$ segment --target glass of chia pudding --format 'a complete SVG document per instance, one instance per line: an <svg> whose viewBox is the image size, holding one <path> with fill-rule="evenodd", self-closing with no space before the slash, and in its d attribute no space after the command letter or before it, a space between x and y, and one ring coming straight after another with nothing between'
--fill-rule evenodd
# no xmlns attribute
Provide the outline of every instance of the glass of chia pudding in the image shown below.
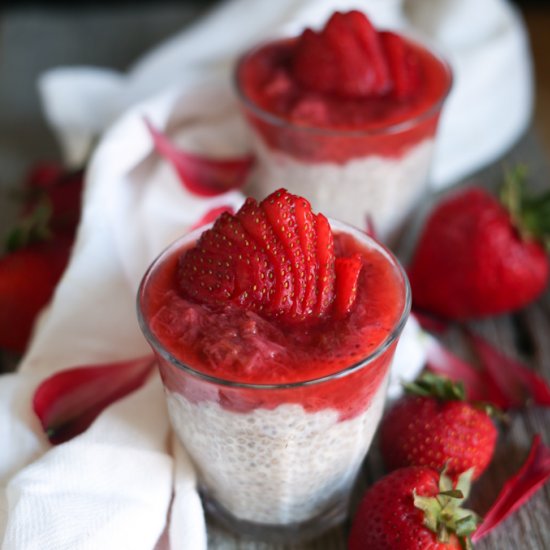
<svg viewBox="0 0 550 550"><path fill-rule="evenodd" d="M278 39L259 46L243 55L236 66L235 82L242 109L249 124L258 161L257 175L248 191L254 196L265 196L283 182L289 191L307 197L314 209L363 229L369 215L381 239L387 242L394 242L407 217L426 193L437 125L444 102L450 90L452 79L449 66L441 57L420 43L392 32L376 30L363 13L353 11L346 13L335 13L320 32L307 29L298 37Z"/></svg>
<svg viewBox="0 0 550 550"><path fill-rule="evenodd" d="M297 207L279 217L265 205L269 197L259 204L250 198L236 215L224 214L214 224L177 240L155 260L142 281L137 302L140 326L156 354L165 389L172 426L197 467L201 495L209 513L221 524L239 533L272 541L296 541L314 537L345 520L351 490L383 412L389 370L396 345L410 309L410 292L407 277L392 253L356 228ZM276 247L287 238L296 238L306 251L304 264L295 258L276 265L279 249L289 254L293 246ZM264 288L251 283L250 271L238 271L257 260ZM287 193L284 199L309 208L308 202ZM298 284L300 273L307 275Z"/></svg>

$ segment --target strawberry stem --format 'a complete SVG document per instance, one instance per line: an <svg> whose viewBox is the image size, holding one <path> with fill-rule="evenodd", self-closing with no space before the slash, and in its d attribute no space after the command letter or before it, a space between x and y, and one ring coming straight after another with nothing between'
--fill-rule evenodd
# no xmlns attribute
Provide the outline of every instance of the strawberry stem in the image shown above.
<svg viewBox="0 0 550 550"><path fill-rule="evenodd" d="M524 240L537 240L550 252L550 190L535 197L527 193L526 185L528 170L526 165L520 164L505 173L505 181L500 192L501 202L510 214L513 223Z"/></svg>
<svg viewBox="0 0 550 550"><path fill-rule="evenodd" d="M52 234L49 226L52 213L52 205L48 198L43 198L28 215L22 218L8 234L5 243L5 251L9 253L25 247L34 242L47 240L51 238Z"/></svg>
<svg viewBox="0 0 550 550"><path fill-rule="evenodd" d="M445 377L440 376L429 371L425 371L412 383L403 384L404 389L407 394L425 397L434 397L441 400L448 401L464 401L466 398L464 384L461 382L455 382Z"/></svg>

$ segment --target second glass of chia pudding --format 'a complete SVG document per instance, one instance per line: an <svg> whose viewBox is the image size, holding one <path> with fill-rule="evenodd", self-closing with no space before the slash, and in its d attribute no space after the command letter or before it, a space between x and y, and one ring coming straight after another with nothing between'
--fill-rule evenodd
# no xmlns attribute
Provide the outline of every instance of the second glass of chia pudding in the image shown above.
<svg viewBox="0 0 550 550"><path fill-rule="evenodd" d="M394 242L408 216L426 193L438 122L444 102L450 90L452 79L449 66L441 57L419 42L393 32L376 30L362 12L353 11L346 13L335 13L320 31L306 29L300 36L272 40L244 54L238 62L235 73L235 82L242 109L249 123L258 160L258 172L249 190L253 196L264 197L283 182L288 190L307 198L315 209L364 229L368 215L372 219L379 235L386 242Z"/></svg>

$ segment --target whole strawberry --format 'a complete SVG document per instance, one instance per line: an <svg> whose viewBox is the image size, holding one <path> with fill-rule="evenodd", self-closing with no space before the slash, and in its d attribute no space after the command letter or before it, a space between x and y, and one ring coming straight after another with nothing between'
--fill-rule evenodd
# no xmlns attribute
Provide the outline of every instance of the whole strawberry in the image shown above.
<svg viewBox="0 0 550 550"><path fill-rule="evenodd" d="M476 187L467 188L450 195L437 206L427 221L409 269L414 304L418 308L449 319L460 320L490 316L516 310L536 299L546 288L549 275L549 262L543 243L548 244L550 235L550 192L538 198L526 197L523 187L523 175L520 169L508 176L502 195L502 204L486 190Z"/></svg>
<svg viewBox="0 0 550 550"><path fill-rule="evenodd" d="M470 472L461 475L455 487L447 476L427 467L410 467L398 470L384 477L371 487L362 498L352 524L348 545L349 550L440 550L461 549L470 547L469 536L476 528L478 519L474 512L459 507L469 494Z"/></svg>
<svg viewBox="0 0 550 550"><path fill-rule="evenodd" d="M46 242L37 242L23 247L0 258L0 348L20 353L25 349L37 314L50 300L56 285L67 264L73 239L64 235L59 235Z"/></svg>
<svg viewBox="0 0 550 550"><path fill-rule="evenodd" d="M386 467L390 470L407 466L426 466L439 470L446 468L446 472L452 477L472 468L474 479L480 476L488 466L493 455L497 437L497 431L488 413L465 401L463 387L431 373L425 373L415 382L405 387L409 394L399 400L385 416L381 424L380 439L381 451Z"/></svg>

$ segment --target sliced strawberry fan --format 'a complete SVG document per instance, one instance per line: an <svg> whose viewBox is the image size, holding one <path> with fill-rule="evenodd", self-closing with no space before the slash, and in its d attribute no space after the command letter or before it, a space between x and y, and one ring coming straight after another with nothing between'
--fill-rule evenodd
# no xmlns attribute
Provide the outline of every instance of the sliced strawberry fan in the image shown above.
<svg viewBox="0 0 550 550"><path fill-rule="evenodd" d="M61 371L43 381L36 390L33 399L33 408L51 444L63 443L86 430L97 416L109 405L134 391L143 385L154 367L154 357L151 355L126 361L76 367Z"/></svg>
<svg viewBox="0 0 550 550"><path fill-rule="evenodd" d="M182 184L189 192L202 197L213 197L232 190L242 188L254 164L254 157L250 155L224 159L214 159L181 150L175 146L167 136L155 128L146 117L144 121L153 140L156 151L170 163L177 173Z"/></svg>
<svg viewBox="0 0 550 550"><path fill-rule="evenodd" d="M537 434L534 438L528 458L518 472L507 481L480 525L472 537L472 542L477 542L483 538L525 503L539 489L550 479L550 449L541 442L540 435Z"/></svg>

